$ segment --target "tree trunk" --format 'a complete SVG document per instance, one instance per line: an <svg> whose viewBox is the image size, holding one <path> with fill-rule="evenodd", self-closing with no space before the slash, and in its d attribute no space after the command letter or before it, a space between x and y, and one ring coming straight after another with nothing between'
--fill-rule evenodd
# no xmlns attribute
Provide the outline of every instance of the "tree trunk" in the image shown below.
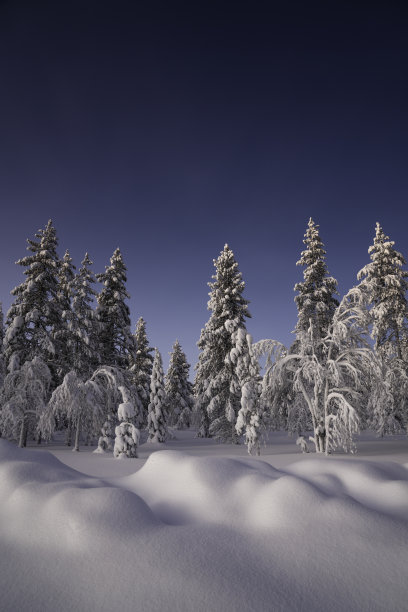
<svg viewBox="0 0 408 612"><path fill-rule="evenodd" d="M76 427L75 442L75 443L73 451L79 451L79 444L80 426L80 421L79 417L77 423Z"/></svg>
<svg viewBox="0 0 408 612"><path fill-rule="evenodd" d="M24 417L21 424L19 442L18 447L23 448L26 444L26 438L25 431L26 427L25 417Z"/></svg>
<svg viewBox="0 0 408 612"><path fill-rule="evenodd" d="M66 434L65 443L67 446L71 446L72 440L72 423L69 419Z"/></svg>

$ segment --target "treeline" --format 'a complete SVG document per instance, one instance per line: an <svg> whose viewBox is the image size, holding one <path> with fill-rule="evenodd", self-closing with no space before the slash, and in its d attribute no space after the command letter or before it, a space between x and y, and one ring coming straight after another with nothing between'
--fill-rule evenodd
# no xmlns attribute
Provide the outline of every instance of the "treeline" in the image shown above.
<svg viewBox="0 0 408 612"><path fill-rule="evenodd" d="M318 226L310 218L304 239L305 249L296 265L303 266L303 281L295 285L298 315L293 346L287 348L275 340L262 340L254 344L246 328L248 302L243 296L245 284L231 249L226 244L215 264L208 307L211 313L198 342L200 353L193 387L188 379L189 365L178 341L173 347L168 372L164 377L160 352L149 347L144 319L140 318L132 335L126 288L126 268L118 248L103 274L92 275L90 256L86 255L77 273L68 251L61 260L57 253L57 236L51 221L28 242L29 255L17 263L25 268L26 281L11 292L16 297L7 315L3 341L0 427L2 435L25 444L28 436L49 439L56 429L65 429L68 444L75 432L75 449L81 436L86 441L99 437L98 451L113 449L116 430L115 454L132 456L131 445L137 446L140 430L150 442L164 442L169 434L168 427L197 427L198 435L238 443L242 434L250 453L259 453L262 434L269 429L284 429L297 434L297 443L306 452L311 441L316 451L328 454L338 447L354 452L353 435L363 428L371 428L381 435L406 431L408 420L408 377L407 274L404 259L378 223L373 245L369 248L370 262L358 273L357 284L339 301L336 280L328 274L325 252ZM259 359L266 356L266 370L261 377ZM100 293L95 292L96 280L103 284Z"/></svg>

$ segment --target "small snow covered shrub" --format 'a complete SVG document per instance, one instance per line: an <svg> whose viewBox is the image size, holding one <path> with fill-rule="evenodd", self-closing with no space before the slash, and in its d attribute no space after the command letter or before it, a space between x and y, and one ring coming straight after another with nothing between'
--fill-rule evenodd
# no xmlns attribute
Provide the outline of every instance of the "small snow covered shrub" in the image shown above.
<svg viewBox="0 0 408 612"><path fill-rule="evenodd" d="M119 387L124 401L118 406L118 418L120 423L115 429L115 441L113 453L115 458L132 458L137 457L137 447L140 437L140 432L130 421L135 417L135 411L126 388L122 387Z"/></svg>

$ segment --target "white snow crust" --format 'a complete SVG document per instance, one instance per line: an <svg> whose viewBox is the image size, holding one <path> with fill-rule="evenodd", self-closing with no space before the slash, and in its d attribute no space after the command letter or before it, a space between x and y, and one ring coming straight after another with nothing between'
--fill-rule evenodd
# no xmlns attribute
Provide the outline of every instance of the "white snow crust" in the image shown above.
<svg viewBox="0 0 408 612"><path fill-rule="evenodd" d="M125 476L106 479L88 476L65 465L49 452L20 449L0 439L0 589L2 610L59 611L77 610L104 611L130 611L280 611L407 610L408 524L408 464L333 457L327 459L300 455L298 461L277 469L269 463L251 457L200 456L173 450L153 451L144 463L134 458L134 472ZM108 459L87 453L88 460L108 465Z"/></svg>

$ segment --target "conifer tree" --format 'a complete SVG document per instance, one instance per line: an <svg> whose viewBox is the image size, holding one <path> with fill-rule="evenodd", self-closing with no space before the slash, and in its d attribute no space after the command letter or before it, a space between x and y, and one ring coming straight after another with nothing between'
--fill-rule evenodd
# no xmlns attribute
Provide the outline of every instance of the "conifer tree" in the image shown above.
<svg viewBox="0 0 408 612"><path fill-rule="evenodd" d="M408 287L408 272L402 268L406 263L403 255L394 248L395 243L386 235L377 221L374 242L368 249L371 261L358 274L359 286L365 295L370 313L371 325L371 336L374 340L374 347L383 362L381 378L386 390L381 407L370 402L371 424L380 435L404 431L408 424L408 314L406 294ZM377 381L372 381L373 388L377 385Z"/></svg>
<svg viewBox="0 0 408 612"><path fill-rule="evenodd" d="M192 411L194 403L192 392L192 385L188 379L189 371L190 366L187 361L186 356L182 349L177 339L173 346L173 350L170 355L169 367L166 375L165 388L169 417L169 424L179 429L183 429L190 426Z"/></svg>
<svg viewBox="0 0 408 612"><path fill-rule="evenodd" d="M167 424L166 420L167 412L166 397L164 387L164 379L161 354L156 347L151 380L150 393L150 400L148 408L148 420L147 424L148 436L148 442L155 442L164 443L168 436Z"/></svg>
<svg viewBox="0 0 408 612"><path fill-rule="evenodd" d="M56 329L54 335L54 339L59 350L57 355L59 380L62 380L65 375L73 368L74 348L74 338L72 328L72 320L73 316L72 309L72 286L75 275L75 268L72 259L67 249L62 260L61 260L57 276L58 282L57 298L61 312L61 319L60 324Z"/></svg>
<svg viewBox="0 0 408 612"><path fill-rule="evenodd" d="M58 365L58 343L55 339L62 320L62 313L57 295L58 291L58 282L59 260L56 250L58 241L51 219L43 230L38 230L36 235L37 240L28 239L28 249L31 254L19 260L17 264L25 267L26 280L11 292L15 299L7 315L7 331L5 337L5 355L8 371L12 372L20 368L27 361L31 361L36 356L40 357L51 369L55 386L58 381L57 369Z"/></svg>
<svg viewBox="0 0 408 612"><path fill-rule="evenodd" d="M101 362L98 332L98 324L95 311L93 307L93 301L96 295L96 291L93 287L96 281L94 276L91 270L92 262L87 252L82 262L81 267L75 276L72 281L72 314L71 327L74 338L73 355L73 368L83 379L88 378Z"/></svg>
<svg viewBox="0 0 408 612"><path fill-rule="evenodd" d="M152 371L153 357L151 354L154 348L149 347L146 331L146 323L141 316L137 323L134 336L135 344L135 348L130 358L130 371L132 382L136 388L143 405L143 423L147 423L147 414L150 397L150 384Z"/></svg>
<svg viewBox="0 0 408 612"><path fill-rule="evenodd" d="M200 436L212 436L226 441L237 442L238 438L235 428L237 414L240 408L241 394L233 383L236 374L230 362L226 359L234 345L233 334L237 327L245 327L245 319L250 316L248 309L248 301L241 296L245 286L232 250L226 244L218 259L214 261L216 272L210 285L208 308L211 312L210 318L202 331L198 345L201 351L196 369L195 390L197 409L201 416Z"/></svg>
<svg viewBox="0 0 408 612"><path fill-rule="evenodd" d="M406 263L403 255L394 248L395 242L390 240L385 234L378 221L376 227L376 232L373 245L368 248L371 261L358 274L358 278L361 282L360 287L366 291L371 308L372 324L372 336L375 342L375 348L383 358L391 358L395 356L399 359L403 359L408 334L407 317L407 303L406 294L408 287L408 272L402 268Z"/></svg>
<svg viewBox="0 0 408 612"><path fill-rule="evenodd" d="M110 266L105 267L105 272L97 275L97 278L104 286L97 300L97 317L100 327L101 363L105 365L124 368L128 368L130 364L130 356L134 351L134 339L130 330L130 312L125 300L130 297L126 290L125 285L127 280L126 269L120 250L116 249L110 261Z"/></svg>
<svg viewBox="0 0 408 612"><path fill-rule="evenodd" d="M298 319L295 332L296 331L298 341L302 334L308 331L312 325L313 335L317 341L325 336L339 302L334 296L337 292L337 281L328 274L325 258L326 252L319 234L319 227L310 217L303 243L308 247L301 253L301 259L295 264L304 267L303 275L304 281L296 284L294 290L298 292L295 301L298 311Z"/></svg>

